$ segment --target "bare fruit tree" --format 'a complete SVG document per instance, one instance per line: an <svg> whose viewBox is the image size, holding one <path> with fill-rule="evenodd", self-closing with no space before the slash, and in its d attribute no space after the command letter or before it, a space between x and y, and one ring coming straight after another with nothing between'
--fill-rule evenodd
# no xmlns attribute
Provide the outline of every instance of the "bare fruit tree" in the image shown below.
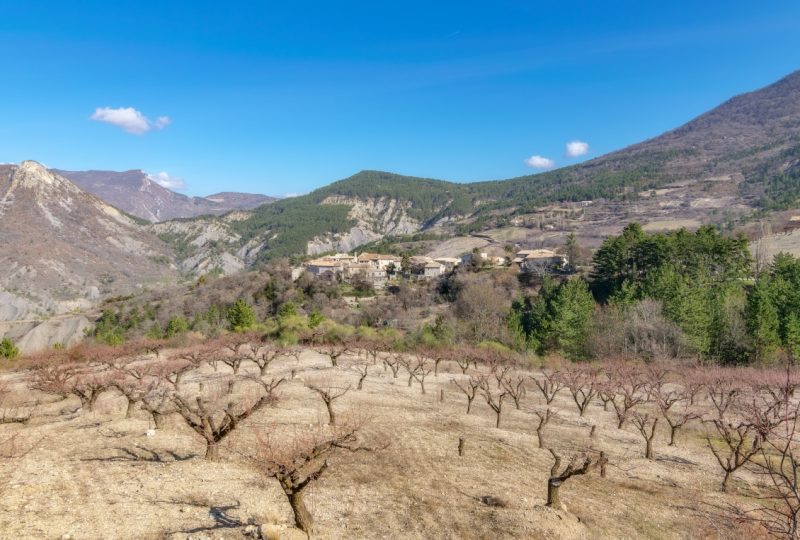
<svg viewBox="0 0 800 540"><path fill-rule="evenodd" d="M547 506L564 511L565 509L560 499L560 487L570 478L574 476L586 474L599 467L604 468L607 462L605 455L601 452L599 456L594 456L586 455L582 456L578 455L573 456L567 466L559 472L562 461L561 457L554 449L549 449L554 459L554 463L551 469L547 485Z"/></svg>
<svg viewBox="0 0 800 540"><path fill-rule="evenodd" d="M399 371L402 366L403 355L398 353L387 355L387 357L384 360L384 365L389 367L391 371L394 378L398 378Z"/></svg>
<svg viewBox="0 0 800 540"><path fill-rule="evenodd" d="M259 339L258 336L252 334L233 332L220 339L217 346L220 351L219 361L231 368L234 375L237 375L244 360L248 358L247 349L250 344Z"/></svg>
<svg viewBox="0 0 800 540"><path fill-rule="evenodd" d="M422 395L426 393L425 386L425 378L433 371L432 363L427 356L425 350L414 354L413 358L406 358L403 365L409 374L408 384L409 388L412 384L412 381L416 381L419 383Z"/></svg>
<svg viewBox="0 0 800 540"><path fill-rule="evenodd" d="M732 421L727 421L719 419L712 419L705 424L713 426L715 432L713 437L711 430L706 433L707 444L720 466L723 470L724 474L721 486L722 491L727 491L732 474L752 459L761 449L763 441L752 424L744 420Z"/></svg>
<svg viewBox="0 0 800 540"><path fill-rule="evenodd" d="M551 420L556 414L554 410L548 407L543 411L541 410L534 410L534 415L538 418L538 422L536 425L536 431L538 442L538 448L544 448L544 430Z"/></svg>
<svg viewBox="0 0 800 540"><path fill-rule="evenodd" d="M643 413L635 412L632 416L632 421L635 426L645 441L645 450L644 454L646 459L653 459L652 442L654 438L659 418L656 416L652 416L648 413Z"/></svg>
<svg viewBox="0 0 800 540"><path fill-rule="evenodd" d="M336 386L328 379L321 379L307 382L308 388L318 394L325 404L329 418L329 425L336 425L336 417L333 405L334 401L342 397L351 389L351 385L344 386Z"/></svg>
<svg viewBox="0 0 800 540"><path fill-rule="evenodd" d="M620 430L626 421L631 410L647 400L647 393L645 392L647 381L641 368L633 362L616 362L605 365L610 377L609 382L613 390L614 396L611 402L618 421L617 426Z"/></svg>
<svg viewBox="0 0 800 540"><path fill-rule="evenodd" d="M146 411L151 415L155 429L163 429L165 420L168 415L174 413L176 410L173 404L172 395L175 389L162 379L153 379L148 384L143 393L140 403L141 408Z"/></svg>
<svg viewBox="0 0 800 540"><path fill-rule="evenodd" d="M516 408L518 411L520 408L521 402L527 393L527 389L525 385L526 377L517 373L512 373L510 369L505 369L496 373L495 375L499 384L513 400Z"/></svg>
<svg viewBox="0 0 800 540"><path fill-rule="evenodd" d="M271 364L279 357L288 355L288 349L277 344L268 344L250 343L245 348L243 354L258 367L260 376L265 376Z"/></svg>
<svg viewBox="0 0 800 540"><path fill-rule="evenodd" d="M557 394L565 387L561 371L557 370L546 370L541 373L539 377L530 376L542 394L548 407L552 403Z"/></svg>
<svg viewBox="0 0 800 540"><path fill-rule="evenodd" d="M116 369L109 377L109 386L117 390L126 400L126 409L125 418L131 418L136 406L142 399L147 390L147 380L144 374L139 379L133 376L123 369ZM136 373L141 373L137 368Z"/></svg>
<svg viewBox="0 0 800 540"><path fill-rule="evenodd" d="M454 360L461 370L462 374L466 374L469 369L470 365L475 365L480 355L475 349L467 347L459 347L451 351L451 359Z"/></svg>
<svg viewBox="0 0 800 540"><path fill-rule="evenodd" d="M722 419L739 394L743 391L739 380L730 368L717 367L708 369L703 372L703 381L709 397L718 414L718 418Z"/></svg>
<svg viewBox="0 0 800 540"><path fill-rule="evenodd" d="M664 388L659 388L656 392L654 398L662 415L670 427L670 435L669 446L675 446L678 431L684 427L689 421L702 419L702 415L696 412L691 408L689 395L684 387L680 386L675 389L667 390Z"/></svg>
<svg viewBox="0 0 800 540"><path fill-rule="evenodd" d="M483 378L481 377L471 375L468 379L460 381L453 379L451 381L461 392L465 394L467 401L467 405L466 414L470 414L473 402L478 392L482 385Z"/></svg>
<svg viewBox="0 0 800 540"><path fill-rule="evenodd" d="M356 388L358 391L362 390L365 379L368 377L370 368L375 365L375 356L368 354L363 359L359 359L351 363L349 368L357 373L359 377Z"/></svg>
<svg viewBox="0 0 800 540"><path fill-rule="evenodd" d="M765 485L764 503L746 515L746 520L758 522L772 537L797 539L800 535L800 443L798 443L798 421L800 421L800 402L791 399L796 384L790 364L787 369L785 382L774 387L775 395L779 397L777 409L780 413L782 420L759 448L759 459L752 460L749 466L756 473L766 480Z"/></svg>
<svg viewBox="0 0 800 540"><path fill-rule="evenodd" d="M504 401L508 394L502 387L492 391L492 389L488 379L484 378L481 381L480 389L482 394L490 408L496 413L496 420L495 427L499 428L501 424L501 417Z"/></svg>
<svg viewBox="0 0 800 540"><path fill-rule="evenodd" d="M351 351L351 345L346 342L338 342L336 343L332 343L317 347L314 349L318 354L329 357L331 363L331 367L337 367L340 358Z"/></svg>
<svg viewBox="0 0 800 540"><path fill-rule="evenodd" d="M244 393L237 397L228 393L231 385L223 384L224 388L217 384L213 385L207 393L192 396L176 393L171 396L176 409L187 425L203 438L206 444L205 459L209 461L219 461L219 444L238 427L239 423L263 407L275 401L275 391L284 379L274 379L268 382L258 379L247 379L260 389L260 395L253 393Z"/></svg>
<svg viewBox="0 0 800 540"><path fill-rule="evenodd" d="M314 530L314 518L303 500L307 488L330 468L332 458L341 450L352 452L375 450L358 444L358 433L362 426L356 423L346 422L341 426L315 427L292 435L288 433L258 432L254 453L248 456L251 463L261 475L278 480L293 512L297 528L301 530L310 538Z"/></svg>
<svg viewBox="0 0 800 540"><path fill-rule="evenodd" d="M108 373L90 368L84 365L70 364L58 364L54 365L43 365L35 367L30 386L33 389L65 398L71 395L79 398L83 410L90 412L94 410L95 404L101 393L110 387Z"/></svg>
<svg viewBox="0 0 800 540"><path fill-rule="evenodd" d="M597 393L598 387L597 372L594 368L586 366L570 366L563 371L562 376L565 382L566 387L568 388L579 411L579 415L583 417L591 401Z"/></svg>

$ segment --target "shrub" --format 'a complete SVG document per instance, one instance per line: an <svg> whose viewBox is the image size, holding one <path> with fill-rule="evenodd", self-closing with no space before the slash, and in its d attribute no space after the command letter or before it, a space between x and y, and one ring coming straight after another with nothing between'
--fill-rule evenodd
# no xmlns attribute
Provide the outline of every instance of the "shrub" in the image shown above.
<svg viewBox="0 0 800 540"><path fill-rule="evenodd" d="M10 338L6 337L0 341L0 358L12 359L19 356L19 350Z"/></svg>

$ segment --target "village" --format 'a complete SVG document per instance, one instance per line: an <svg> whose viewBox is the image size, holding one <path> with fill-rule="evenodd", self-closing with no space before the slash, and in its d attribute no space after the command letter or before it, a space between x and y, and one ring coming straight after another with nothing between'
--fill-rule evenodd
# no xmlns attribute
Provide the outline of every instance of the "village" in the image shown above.
<svg viewBox="0 0 800 540"><path fill-rule="evenodd" d="M457 257L402 256L391 254L368 253L352 254L340 253L324 256L308 261L293 270L293 279L307 273L315 278L341 281L348 283L356 279L361 279L371 284L374 289L379 290L385 288L390 281L400 279L423 280L435 279L455 270L462 265L471 265L477 268L500 268L517 267L520 272L542 274L564 272L568 267L569 262L567 256L548 249L518 250L513 256L494 255L480 251L469 252Z"/></svg>

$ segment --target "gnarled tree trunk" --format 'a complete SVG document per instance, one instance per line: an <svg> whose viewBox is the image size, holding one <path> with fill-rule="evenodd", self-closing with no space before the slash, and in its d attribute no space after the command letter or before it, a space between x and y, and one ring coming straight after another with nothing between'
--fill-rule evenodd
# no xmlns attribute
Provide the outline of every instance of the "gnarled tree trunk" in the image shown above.
<svg viewBox="0 0 800 540"><path fill-rule="evenodd" d="M313 533L313 518L311 514L308 510L304 502L303 493L303 489L286 494L293 512L297 528L305 532L308 538L311 538L311 534Z"/></svg>

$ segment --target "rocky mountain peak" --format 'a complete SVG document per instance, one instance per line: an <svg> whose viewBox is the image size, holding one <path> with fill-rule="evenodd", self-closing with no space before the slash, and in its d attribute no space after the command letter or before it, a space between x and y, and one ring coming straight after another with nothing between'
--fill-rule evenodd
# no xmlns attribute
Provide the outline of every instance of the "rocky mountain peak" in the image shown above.
<svg viewBox="0 0 800 540"><path fill-rule="evenodd" d="M57 190L66 192L77 193L81 190L68 180L52 172L38 162L31 160L24 160L16 169L12 174L12 190L18 187L30 189L37 191L48 191Z"/></svg>

